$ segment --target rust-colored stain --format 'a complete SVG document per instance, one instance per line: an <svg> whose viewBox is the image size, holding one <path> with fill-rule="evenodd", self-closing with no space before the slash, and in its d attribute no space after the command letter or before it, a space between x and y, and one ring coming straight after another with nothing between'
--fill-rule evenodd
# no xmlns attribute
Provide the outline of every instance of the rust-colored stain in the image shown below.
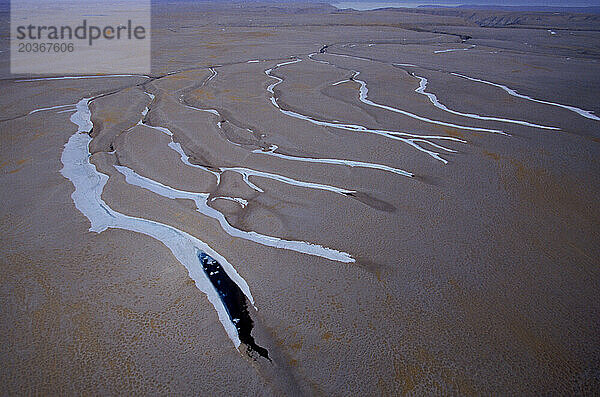
<svg viewBox="0 0 600 397"><path fill-rule="evenodd" d="M184 73L176 74L174 74L169 76L168 75L166 79L171 80L186 80L190 78L191 77L187 76L185 72Z"/></svg>
<svg viewBox="0 0 600 397"><path fill-rule="evenodd" d="M46 135L48 134L44 132L38 132L33 135L33 140L37 139Z"/></svg>
<svg viewBox="0 0 600 397"><path fill-rule="evenodd" d="M292 88L300 90L310 90L314 87L312 87L306 84L300 83L293 83L295 84L291 84L291 88Z"/></svg>
<svg viewBox="0 0 600 397"><path fill-rule="evenodd" d="M214 100L215 98L214 94L210 93L206 90L202 88L198 88L200 89L195 90L191 93L193 97L200 99L203 99Z"/></svg>
<svg viewBox="0 0 600 397"><path fill-rule="evenodd" d="M452 295L457 304L465 314L468 321L479 327L485 321L503 330L502 334L491 333L487 336L493 344L500 346L505 342L504 338L508 338L523 351L529 352L539 364L545 366L547 371L557 377L565 373L578 373L580 366L570 355L560 342L544 329L509 305L498 304L496 300L490 299L490 295L481 293L461 286L457 280L449 279L449 283L452 288ZM486 312L487 317L481 315ZM469 386L466 383L463 387Z"/></svg>
<svg viewBox="0 0 600 397"><path fill-rule="evenodd" d="M465 137L464 135L459 129L450 127L441 127L445 134L449 136L465 139Z"/></svg>
<svg viewBox="0 0 600 397"><path fill-rule="evenodd" d="M291 349L295 350L299 350L301 349L303 345L302 341L300 341L291 345L290 346Z"/></svg>
<svg viewBox="0 0 600 397"><path fill-rule="evenodd" d="M5 173L8 174L14 174L18 172L24 168L25 164L31 161L31 158L24 158L14 162L16 168ZM10 161L5 161L1 163L0 164L0 169L1 169L10 164Z"/></svg>
<svg viewBox="0 0 600 397"><path fill-rule="evenodd" d="M233 95L228 95L225 97L231 101L236 102L249 102L247 98L245 98Z"/></svg>
<svg viewBox="0 0 600 397"><path fill-rule="evenodd" d="M103 110L97 112L98 119L103 120L101 121L105 124L116 124L122 121L124 116L123 112L119 111Z"/></svg>
<svg viewBox="0 0 600 397"><path fill-rule="evenodd" d="M540 66L529 64L524 63L523 65L527 66L534 69L547 71L552 72L552 69L547 68L542 66Z"/></svg>
<svg viewBox="0 0 600 397"><path fill-rule="evenodd" d="M7 174L12 174L16 173L25 167L20 167L16 169L8 172Z"/></svg>
<svg viewBox="0 0 600 397"><path fill-rule="evenodd" d="M483 154L486 156L491 158L496 161L498 161L502 158L501 157L499 154L485 150L484 149Z"/></svg>
<svg viewBox="0 0 600 397"><path fill-rule="evenodd" d="M405 395L411 392L415 389L417 385L421 383L425 375L423 370L421 366L416 364L412 364L395 359L394 364L395 380L400 386L402 395Z"/></svg>

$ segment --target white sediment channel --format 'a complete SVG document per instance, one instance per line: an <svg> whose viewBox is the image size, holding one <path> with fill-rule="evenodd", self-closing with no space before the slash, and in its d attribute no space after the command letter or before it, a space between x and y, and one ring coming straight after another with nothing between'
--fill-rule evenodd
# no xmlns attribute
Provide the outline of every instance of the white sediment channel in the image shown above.
<svg viewBox="0 0 600 397"><path fill-rule="evenodd" d="M481 120L517 124L532 127L550 130L560 130L560 128L543 125L520 120L514 120L505 118L488 116L482 116L477 114L460 112L450 109L440 102L435 94L431 93L425 91L427 87L427 78L410 73L419 80L419 87L414 91L420 94L425 95L434 106L446 112L460 116ZM505 135L510 135L500 130L477 129L474 127L456 126L456 128L488 132L492 132ZM354 79L360 84L362 89L364 83L365 95L365 100L368 90L366 84L355 78L359 72L354 72ZM409 113L400 109L393 110L387 107L387 109L408 115L423 121L418 115L410 115ZM418 67L420 66L408 63L394 63L393 66L408 67ZM333 54L328 55L344 56L350 58L356 58L362 60L366 58L357 57L349 55ZM341 84L352 80L343 80L331 85ZM332 64L329 62L316 60L311 57L312 61ZM438 52L458 51L458 49L444 50ZM474 47L461 49L459 50L468 50ZM386 106L377 104L374 106ZM465 75L460 77L468 78Z"/></svg>
<svg viewBox="0 0 600 397"><path fill-rule="evenodd" d="M510 95L524 99L548 105L560 107L574 112L584 117L591 119L600 121L600 117L597 116L590 111L583 110L576 107L537 99L521 94L514 90L506 86L499 84L471 77L457 73L450 73L453 75L469 80L498 87L502 89ZM518 124L544 129L555 130L561 130L557 127L547 126L531 123L525 121L513 120L495 117L489 117L457 112L447 108L437 100L434 94L424 92L428 80L423 81L424 78L414 75L421 80L420 87L417 88L416 92L427 95L435 106L451 113L467 117L477 118L482 120L495 121ZM370 59L351 55L330 53L326 54L329 55L371 61ZM403 63L393 63L392 66L409 67L419 67L419 65ZM330 62L318 60L312 57L318 53L313 53L308 56L313 61L334 66ZM489 130L486 132L492 132L509 135L502 131L496 130ZM460 126L456 128L467 129L473 129L473 127L466 127ZM476 46L463 49L451 49L451 51L460 50L467 50ZM335 84L340 84L346 81L340 81ZM439 52L447 52L450 50L442 50ZM399 108L398 111L402 112Z"/></svg>
<svg viewBox="0 0 600 397"><path fill-rule="evenodd" d="M180 155L180 159L186 166L197 168L209 173L215 176L217 186L220 182L221 173L200 165L194 164L189 161L189 156L185 152L182 147L180 143L175 142L173 138L173 134L168 128L157 126L148 125L143 122L147 110L144 110L143 115L138 124L149 128L154 129L169 136L171 140L167 146ZM153 102L155 95L146 92ZM197 108L189 107L196 110L202 110Z"/></svg>
<svg viewBox="0 0 600 397"><path fill-rule="evenodd" d="M250 181L249 176L260 177L277 181L291 185L306 188L322 190L344 195L357 192L354 190L350 190L328 185L302 181L273 173L261 171L243 167L215 167L214 170L204 166L194 164L189 161L189 156L186 154L181 145L173 140L173 134L168 128L153 126L139 122L143 126L157 130L169 136L172 140L168 145L171 149L178 153L182 162L188 166L198 168L215 175L217 186L220 182L220 177L223 172L228 171L235 172L242 176L243 181L251 188L261 193L265 191Z"/></svg>
<svg viewBox="0 0 600 397"><path fill-rule="evenodd" d="M184 102L185 97L183 94L179 96L179 100L180 104L186 107L186 108L198 111L210 113L215 115L221 117L220 113L216 109L206 108L201 108L189 105ZM211 75L207 79L202 82L201 87L207 86L211 80L217 76L217 71L212 67L209 68ZM220 123L219 126L220 128Z"/></svg>
<svg viewBox="0 0 600 397"><path fill-rule="evenodd" d="M327 191L339 194L345 195L357 192L354 190L350 190L328 185L310 182L301 181L285 176L277 174L240 167L221 167L220 170L225 171L230 171L239 173L250 187L260 192L264 191L252 183L249 183L248 177L251 176L261 177L281 182L290 185L300 187Z"/></svg>
<svg viewBox="0 0 600 397"><path fill-rule="evenodd" d="M419 87L414 91L418 93L427 96L431 103L436 107L446 112L460 116L477 119L489 121L509 123L538 128L552 130L560 130L560 128L556 127L541 125L524 121L496 117L476 115L476 114L459 112L448 108L444 104L440 103L436 95L432 93L426 92L428 81L425 77L417 76L419 75L411 74L420 81Z"/></svg>
<svg viewBox="0 0 600 397"><path fill-rule="evenodd" d="M211 71L211 76L207 79L206 80L202 85L203 86L207 85L211 80L217 76L218 72L212 67L208 69Z"/></svg>
<svg viewBox="0 0 600 397"><path fill-rule="evenodd" d="M275 180L297 186L330 191L341 194L352 193L356 191L315 183L298 181L291 178L275 174L238 167L231 168L220 168L221 171L228 170L240 173L247 184L256 191L263 192L259 187L249 181L248 177L252 175ZM265 152L261 150L254 150L253 153L269 154L274 156L291 160L318 163L343 165L353 167L357 167L377 169L396 173L404 176L413 177L412 173L395 168L383 165L371 163L340 159L325 159L309 158L297 156L284 155L271 151ZM192 106L182 103L186 107L194 110L212 113L220 117L220 113L215 109L206 108L205 109ZM189 165L189 159L179 144L176 149L181 155L182 160ZM212 74L202 85L206 85L209 81L217 75L217 71L210 67ZM155 128L166 133L172 137L172 134L168 129L146 125L151 128ZM221 129L221 120L217 124ZM183 99L183 94L180 98L180 103ZM246 129L251 133L254 131ZM241 145L233 143L238 146Z"/></svg>
<svg viewBox="0 0 600 397"><path fill-rule="evenodd" d="M343 80L330 84L333 86L336 86L347 82L351 82L351 80L347 79Z"/></svg>
<svg viewBox="0 0 600 397"><path fill-rule="evenodd" d="M426 78L413 74L413 76L420 80L419 87L414 91L420 94L427 96L432 104L442 110L455 115L482 120L509 123L550 130L560 130L560 128L556 127L542 125L519 120L487 116L482 116L475 114L458 112L448 108L440 102L434 94L425 91L428 82ZM361 85L360 100L367 104L395 112L426 122L467 130L496 133L506 135L510 135L501 130L472 127L457 125L429 119L403 110L380 104L371 101L367 98L368 90L366 82L355 78L360 72L355 72L353 79ZM328 55L333 55L364 60L365 58L347 55L328 53ZM516 94L522 98L533 99L520 95L504 86L496 85L502 88L510 90L511 95ZM403 64L393 64L394 66L407 67L418 67L417 65L411 64ZM444 52L460 50L468 50L475 46L463 49L459 49L443 50L438 52ZM311 58L313 61L331 64L330 62L316 60ZM451 73L464 78L469 78L466 76ZM345 80L333 84L336 85L345 82ZM565 107L565 105L560 105L556 104L554 105ZM566 107L573 111L573 107ZM485 82L480 79L479 82ZM494 83L487 83L495 85Z"/></svg>
<svg viewBox="0 0 600 397"><path fill-rule="evenodd" d="M55 113L59 114L68 112L72 112L76 111L76 109L75 107L73 108L69 108L65 110L62 110Z"/></svg>
<svg viewBox="0 0 600 397"><path fill-rule="evenodd" d="M338 159L319 158L315 158L295 156L288 155L275 152L279 148L275 145L273 145L267 150L261 150L259 149L253 150L253 153L268 155L288 160L305 162L349 166L347 167L367 168L385 171L408 177L413 177L413 174L404 170L380 164L377 164L359 161Z"/></svg>
<svg viewBox="0 0 600 397"><path fill-rule="evenodd" d="M51 77L47 77L27 79L15 80L15 82L33 82L39 81L62 80L72 80L81 79L104 78L130 77L151 78L145 75L125 74L115 74L111 75L98 75L76 76L69 76Z"/></svg>
<svg viewBox="0 0 600 397"><path fill-rule="evenodd" d="M186 108L198 111L209 113L220 117L220 113L215 109L211 109L207 108L206 109L193 106L185 104L186 103L180 103ZM179 98L183 99L183 95Z"/></svg>
<svg viewBox="0 0 600 397"><path fill-rule="evenodd" d="M315 125L326 127L330 127L352 131L367 133L372 133L403 142L428 155L446 164L448 161L441 157L440 153L426 149L418 144L419 143L431 145L433 147L448 152L455 152L455 150L448 148L431 141L432 139L458 142L465 143L462 139L446 136L418 135L399 131L395 131L372 129L360 125L348 124L336 122L322 121L309 116L292 111L283 109L278 104L274 94L274 88L284 80L276 76L272 75L272 71L278 67L302 61L300 58L295 60L278 64L271 68L264 71L266 75L277 80L267 87L267 91L271 94L270 99L271 103L284 114L295 118L307 121ZM490 130L492 133L497 131Z"/></svg>
<svg viewBox="0 0 600 397"><path fill-rule="evenodd" d="M230 225L223 214L207 204L209 197L209 193L198 193L185 191L173 188L165 185L146 177L141 176L134 171L124 166L114 166L118 171L124 175L128 184L140 187L148 190L161 196L173 199L188 199L194 201L197 207L197 211L204 215L217 220L224 231L231 236L254 242L265 246L289 250L297 252L325 258L330 260L348 263L354 262L354 259L348 254L311 243L302 241L285 240L277 237L264 235L253 231L244 231L236 228Z"/></svg>
<svg viewBox="0 0 600 397"><path fill-rule="evenodd" d="M388 105L380 104L368 99L368 88L366 82L355 78L361 73L356 71L353 80L360 84L359 96L359 100L364 103L372 106L387 110L407 116L423 122L460 129L480 132L484 132L505 134L502 130L474 127L464 126L431 119L400 109Z"/></svg>
<svg viewBox="0 0 600 397"><path fill-rule="evenodd" d="M92 127L90 119L91 114L88 105L90 99L82 99L77 105L77 112L71 116L71 121L78 126L77 132L71 136L64 148L61 158L63 165L61 174L73 183L75 190L71 196L77 209L88 218L91 224L90 231L99 233L110 228L127 230L144 234L161 241L187 270L197 286L207 297L216 310L220 321L237 349L241 343L236 329L230 319L226 309L217 292L206 275L198 258L199 252L204 252L220 263L229 276L246 296L250 303L255 304L247 284L228 261L204 242L189 234L170 226L154 221L122 214L109 207L102 199L102 191L109 177L97 171L96 167L90 163L89 143L91 139L88 133Z"/></svg>
<svg viewBox="0 0 600 397"><path fill-rule="evenodd" d="M68 104L66 105L60 105L49 107L35 109L29 112L28 114L30 115L38 112L66 108L71 108L74 110L75 110L76 104Z"/></svg>
<svg viewBox="0 0 600 397"><path fill-rule="evenodd" d="M218 211L207 205L209 194L188 192L169 187L158 182L139 175L123 166L114 166L125 176L127 182L147 189L162 196L172 198L187 198L192 200L196 203L198 211L203 214L219 221L224 231L232 236L252 241L266 246L290 250L302 253L321 257L335 261L350 263L355 261L350 254L321 246L317 244L301 241L286 240L253 232L246 232L235 228L229 224L224 216ZM143 123L143 117L137 124L157 130L169 136L171 140L168 146L179 154L182 162L188 166L199 168L216 176L218 186L221 174L226 171L238 173L249 187L259 192L265 192L249 180L250 176L262 177L295 186L332 192L343 195L356 193L356 190L350 190L328 185L301 181L288 177L276 174L243 167L215 167L216 171L192 163L180 144L175 142L173 133L167 128L148 125ZM224 198L235 201L244 207L249 203L245 200L236 198ZM154 101L154 94L146 93ZM148 111L146 107L142 114L146 115Z"/></svg>
<svg viewBox="0 0 600 397"><path fill-rule="evenodd" d="M217 220L227 234L263 245L276 248L285 249L316 256L339 262L350 263L355 261L350 254L324 247L320 245L302 241L285 240L277 237L264 235L253 231L248 232L237 229L229 224L223 214L208 205L209 193L202 193L188 192L170 187L146 177L141 176L125 166L115 166L115 168L125 176L127 183L144 188L162 196L174 199L191 199L196 203L197 209L202 214ZM138 124L157 130L169 136L172 141L167 145L179 154L182 162L188 166L200 168L216 176L218 185L222 172L229 171L239 173L248 186L259 192L264 192L249 180L249 176L263 177L295 186L328 191L344 195L354 193L355 191L317 183L299 181L291 178L272 173L264 172L242 167L220 167L215 171L191 163L187 155L179 143L173 142L173 134L168 128L151 126L143 123L143 117L148 113L148 107L146 107ZM247 200L232 198L225 198L237 202L244 207L248 204ZM154 101L154 94L146 93Z"/></svg>
<svg viewBox="0 0 600 397"><path fill-rule="evenodd" d="M365 57L362 57L354 55L340 54L329 52L323 54L325 55L329 55L341 57L346 58L356 59L361 60L373 62L373 60ZM331 64L329 62L323 61L317 61L320 62Z"/></svg>
<svg viewBox="0 0 600 397"><path fill-rule="evenodd" d="M319 63L326 64L330 64L329 62L315 59L313 57L319 53L316 53L316 52L308 55L308 58L313 61Z"/></svg>
<svg viewBox="0 0 600 397"><path fill-rule="evenodd" d="M221 199L238 203L242 208L244 208L248 205L248 201L242 198L237 197L221 196L215 196L217 197L213 197L209 200L212 202L218 199Z"/></svg>
<svg viewBox="0 0 600 397"><path fill-rule="evenodd" d="M437 50L432 53L436 53L434 54L450 52L461 51L466 51L476 47L474 46L476 45L471 45L470 47L464 48L457 48L451 49Z"/></svg>
<svg viewBox="0 0 600 397"><path fill-rule="evenodd" d="M516 97L534 102L543 104L562 108L576 113L583 117L594 120L600 121L600 117L597 116L590 111L587 111L573 106L561 104L543 100L536 99L526 95L521 94L514 90L504 85L471 77L457 73L450 73L455 76L456 76L472 81L493 86L500 88L510 95Z"/></svg>

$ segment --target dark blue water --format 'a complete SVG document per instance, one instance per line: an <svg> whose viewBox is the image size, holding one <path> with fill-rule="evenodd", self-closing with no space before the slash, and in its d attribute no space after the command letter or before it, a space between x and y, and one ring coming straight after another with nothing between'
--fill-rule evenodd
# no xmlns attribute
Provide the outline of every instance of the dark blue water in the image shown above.
<svg viewBox="0 0 600 397"><path fill-rule="evenodd" d="M251 333L254 325L253 321L250 316L248 309L246 297L236 283L232 281L219 263L210 256L199 250L198 257L205 273L216 290L225 306L231 320L234 324L237 330L240 341L248 347L252 351L269 360L268 351L262 347L257 345Z"/></svg>

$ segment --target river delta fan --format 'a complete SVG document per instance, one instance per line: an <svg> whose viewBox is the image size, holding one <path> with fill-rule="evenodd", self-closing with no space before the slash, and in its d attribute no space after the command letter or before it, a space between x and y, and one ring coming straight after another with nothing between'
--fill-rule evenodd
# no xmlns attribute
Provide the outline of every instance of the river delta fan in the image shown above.
<svg viewBox="0 0 600 397"><path fill-rule="evenodd" d="M252 321L247 312L242 292L232 280L226 276L226 272L219 263L204 251L208 247L182 232L164 225L143 222L144 220L124 216L124 221L115 223L115 219L123 216L108 208L101 199L97 199L99 207L93 210L86 210L80 200L78 207L91 221L92 229L99 232L107 228L114 227L143 232L164 242L160 231L163 227L165 235L175 234L191 240L208 279L214 287L226 311L228 320L224 320L224 315L219 315L235 345L239 346L240 340L248 345L249 349L255 351L265 358L269 358L266 350L256 344L250 334L252 327ZM115 165L116 169L125 176L127 183L149 190L159 195L173 199L178 198L192 199L196 204L199 212L219 220L223 229L233 236L251 240L269 246L286 249L296 250L303 253L322 256L329 259L351 262L355 261L349 255L308 243L281 240L275 237L263 236L255 232L248 233L232 227L222 215L207 205L209 194L187 192L172 188L139 175L127 167ZM283 111L279 106L275 97L275 86L284 81L272 74L274 69L299 62L301 58L296 60L277 64L272 68L265 71L266 75L276 79L276 82L266 88L271 95L271 103L286 115L313 122L318 125L327 125L361 131L371 131L365 127L317 121L307 116L303 116L296 113ZM76 104L77 111L71 119L79 126L76 137L91 129L91 114L88 106L89 100L85 99ZM78 185L85 189L75 171L70 169L80 162L70 160L78 156L69 151L63 156L64 174L77 186L73 197L77 204ZM172 139L173 133L165 127L154 127L143 122L150 108L146 106L137 125L156 129L170 136L172 148L178 152L185 163L192 165L180 145L176 145ZM367 100L366 82L357 79L358 72L353 71L350 81L359 83L360 100L369 105L396 112L409 113L401 110ZM358 166L364 166L368 163L353 163L342 160L296 159L303 161ZM219 111L215 109L201 109L187 104L186 107L213 114L220 117ZM412 174L382 166L372 167L395 172L405 176L411 176ZM418 142L425 142L426 136L411 136L407 133L397 133L411 138ZM307 183L298 183L299 186L319 189L322 185ZM254 152L276 154L277 146L272 146L270 151L262 151ZM354 196L357 191L341 190L344 195ZM82 171L86 169L92 172L93 166L82 163ZM150 105L156 98L155 94L146 93L150 100ZM274 177L289 184L291 179L284 177ZM428 122L432 121L410 113L410 116ZM250 183L247 175L245 181L260 192L264 191ZM94 187L97 194L102 192L102 184ZM272 177L258 172L253 172L255 176ZM439 108L444 105L432 100L433 105ZM184 253L179 253L180 260L187 261ZM437 154L420 148L437 159ZM491 119L495 121L514 122L507 119ZM209 79L217 75L214 69ZM95 214L103 214L98 218L91 217ZM386 136L394 137L393 133L387 132ZM112 221L104 213L112 214ZM188 269L192 269L194 264L187 264ZM450 150L441 146L432 144L441 149ZM313 53L308 59L315 61ZM106 179L106 175L98 174L102 179ZM231 329L231 322L235 329L235 335ZM457 139L450 137L448 139L461 142ZM535 126L537 125L522 122L526 125ZM329 190L335 192L335 188L325 188ZM327 62L330 66L335 66L332 62ZM222 125L223 120L219 120L218 125ZM90 156L81 154L82 158ZM146 223L152 227L145 228ZM461 127L466 130L472 127ZM444 137L428 137L441 139ZM216 306L217 311L223 310ZM82 149L82 144L76 144ZM234 167L229 169L238 171ZM282 156L283 158L295 156ZM158 226L158 231L153 230ZM204 249L198 248L199 244ZM243 328L241 324L246 324Z"/></svg>
<svg viewBox="0 0 600 397"><path fill-rule="evenodd" d="M0 377L6 394L65 394L308 395L592 395L600 386L596 370L599 309L594 304L600 285L593 258L600 257L600 198L598 97L600 53L593 48L600 17L587 15L428 8L357 11L320 4L222 3L153 0L152 25L134 15L80 1L81 13L67 14L51 0L37 0L52 15L70 20L21 20L16 26L99 26L144 26L146 39L112 38L113 49L103 47L111 39L78 39L65 65L75 65L88 56L103 54L77 72L61 70L61 54L29 53L14 66L46 68L0 78L0 173L2 246L1 321L6 347ZM139 51L124 44L146 45L152 37L152 70L114 68L100 73L95 62L145 61ZM0 53L0 63L12 62L12 50Z"/></svg>

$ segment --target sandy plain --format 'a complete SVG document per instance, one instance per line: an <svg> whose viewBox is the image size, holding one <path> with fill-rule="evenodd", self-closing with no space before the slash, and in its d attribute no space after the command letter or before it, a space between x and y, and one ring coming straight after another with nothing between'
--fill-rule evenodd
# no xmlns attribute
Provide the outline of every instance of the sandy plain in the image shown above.
<svg viewBox="0 0 600 397"><path fill-rule="evenodd" d="M8 394L123 394L391 395L595 394L600 386L600 304L599 296L600 218L600 128L598 98L600 87L598 17L534 14L512 25L503 25L512 15L490 12L340 11L321 5L237 5L224 7L184 4L154 7L152 76L28 81L5 74L0 82L1 274L2 389ZM68 107L31 113L34 109L71 104L103 94L89 103L92 125L89 161L108 178L101 197L114 211L172 226L201 240L229 261L249 287L257 310L248 305L256 344L270 352L268 359L233 344L208 297L196 287L187 270L163 243L144 234L113 228L97 233L72 201L73 183L61 175L63 147L77 130ZM237 231L317 244L352 256L351 263L270 246L229 234L218 219L199 213L193 200L168 197L128 182L118 165L178 191L208 194L207 202ZM430 97L416 91L426 78L425 90L455 114L434 105ZM531 101L481 81L499 84L545 103ZM587 116L552 104L562 104L593 112ZM171 147L178 142L189 162ZM506 121L483 120L472 115L501 118ZM369 90L361 102L361 81ZM353 168L338 160L355 161Z"/></svg>

